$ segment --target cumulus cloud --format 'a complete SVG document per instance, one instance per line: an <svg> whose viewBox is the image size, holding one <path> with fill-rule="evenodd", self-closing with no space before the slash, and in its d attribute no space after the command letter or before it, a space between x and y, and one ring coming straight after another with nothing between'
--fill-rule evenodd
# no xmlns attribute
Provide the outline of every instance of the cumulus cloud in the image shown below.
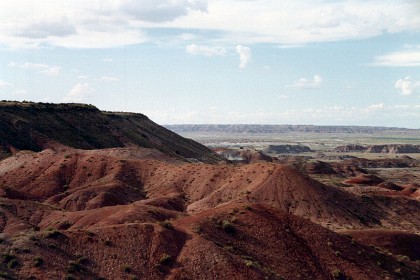
<svg viewBox="0 0 420 280"><path fill-rule="evenodd" d="M373 104L368 106L367 109L368 111L372 111L379 110L384 108L384 103L382 102L383 103Z"/></svg>
<svg viewBox="0 0 420 280"><path fill-rule="evenodd" d="M395 88L399 90L401 95L412 95L419 87L420 89L420 81L416 81L407 76L406 78L400 79L395 82Z"/></svg>
<svg viewBox="0 0 420 280"><path fill-rule="evenodd" d="M154 1L146 0L120 0L119 9L124 12L138 20L146 21L151 22L163 22L172 21L181 16L184 16L188 14L190 10L207 11L207 1L203 0L152 0Z"/></svg>
<svg viewBox="0 0 420 280"><path fill-rule="evenodd" d="M211 56L220 56L225 55L226 51L226 49L225 48L217 47L212 47L201 45L192 44L187 46L186 47L186 53L193 55L200 55Z"/></svg>
<svg viewBox="0 0 420 280"><path fill-rule="evenodd" d="M404 50L387 54L381 56L377 56L374 61L373 66L396 67L416 67L420 66L420 48L416 48L418 49L408 50Z"/></svg>
<svg viewBox="0 0 420 280"><path fill-rule="evenodd" d="M0 80L0 89L6 87L13 86L11 84L2 80Z"/></svg>
<svg viewBox="0 0 420 280"><path fill-rule="evenodd" d="M94 90L89 83L77 83L77 84L73 86L73 87L65 97L64 100L66 102L78 102L82 103L85 102L93 96L94 92Z"/></svg>
<svg viewBox="0 0 420 280"><path fill-rule="evenodd" d="M270 0L248 1L227 0L223 1L212 1L207 13L203 14L193 13L187 17L175 20L175 27L193 26L197 28L209 30L221 30L233 39L240 39L243 44L260 43L274 43L284 45L297 45L315 42L337 41L373 37L387 32L392 33L420 30L420 20L415 1L381 1L377 0L369 1L358 0L354 1L310 1L300 0L292 1Z"/></svg>
<svg viewBox="0 0 420 280"><path fill-rule="evenodd" d="M249 47L241 46L243 45L238 45L237 47L236 45L236 50L239 55L240 65L239 63L239 68L244 68L250 63L251 59L251 50Z"/></svg>
<svg viewBox="0 0 420 280"><path fill-rule="evenodd" d="M320 88L322 83L322 77L319 75L314 75L313 79L310 79L302 78L298 80L292 84L290 85L285 86L291 88L309 89L313 89Z"/></svg>
<svg viewBox="0 0 420 280"><path fill-rule="evenodd" d="M58 21L49 21L41 20L37 22L28 23L27 25L22 27L16 31L14 35L19 37L34 38L46 38L50 36L62 37L71 35L76 33L75 26L69 23L68 19L65 17Z"/></svg>
<svg viewBox="0 0 420 280"><path fill-rule="evenodd" d="M9 62L8 66L11 67L18 67L24 69L31 69L48 76L58 76L61 70L62 69L58 66L51 66L46 64L32 63L26 62L28 63L18 64L14 62Z"/></svg>
<svg viewBox="0 0 420 280"><path fill-rule="evenodd" d="M100 78L101 81L110 82L115 82L121 80L117 77L109 76L104 76Z"/></svg>
<svg viewBox="0 0 420 280"><path fill-rule="evenodd" d="M40 0L36 1L26 0L0 1L0 44L13 48L53 46L59 46L71 48L103 48L142 43L168 35L157 32L151 37L143 31L150 28L159 28L182 29L185 34L197 35L197 30L212 30L212 35L206 40L228 41L232 44L272 43L288 46L317 42L334 41L365 38L377 36L381 34L420 30L417 1L382 1L378 0L366 1L359 0L351 1L315 1L297 0L293 1L277 0L244 1L232 0L108 0L96 1L74 0L62 1Z"/></svg>

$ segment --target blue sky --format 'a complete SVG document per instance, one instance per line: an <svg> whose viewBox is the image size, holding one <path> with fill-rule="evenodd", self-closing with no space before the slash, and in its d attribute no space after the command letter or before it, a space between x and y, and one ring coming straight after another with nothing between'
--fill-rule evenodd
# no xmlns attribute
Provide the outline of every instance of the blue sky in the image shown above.
<svg viewBox="0 0 420 280"><path fill-rule="evenodd" d="M101 1L17 0L0 2L0 99L48 102L80 102L92 104L103 110L141 112L159 124L194 123L310 124L327 125L366 125L420 128L420 7L419 1L365 1L195 0L105 0Z"/></svg>

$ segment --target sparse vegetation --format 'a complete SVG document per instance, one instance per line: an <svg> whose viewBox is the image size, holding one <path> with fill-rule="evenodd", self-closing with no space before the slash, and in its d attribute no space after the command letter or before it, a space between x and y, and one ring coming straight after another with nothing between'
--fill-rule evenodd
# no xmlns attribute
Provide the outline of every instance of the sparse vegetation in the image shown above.
<svg viewBox="0 0 420 280"><path fill-rule="evenodd" d="M346 276L344 272L338 269L334 269L336 270L333 270L331 274L334 279L341 280L346 280Z"/></svg>
<svg viewBox="0 0 420 280"><path fill-rule="evenodd" d="M222 223L222 228L226 233L230 234L234 234L236 233L236 229L235 227L230 221L224 220Z"/></svg>
<svg viewBox="0 0 420 280"><path fill-rule="evenodd" d="M66 280L76 280L77 278L71 274L66 274L63 279Z"/></svg>
<svg viewBox="0 0 420 280"><path fill-rule="evenodd" d="M38 256L33 259L33 263L35 267L39 267L43 265L44 261L43 260L40 256Z"/></svg>
<svg viewBox="0 0 420 280"><path fill-rule="evenodd" d="M168 254L164 253L159 260L159 263L162 265L167 265L171 263L172 261L172 257Z"/></svg>
<svg viewBox="0 0 420 280"><path fill-rule="evenodd" d="M77 261L70 261L68 262L67 271L68 272L70 273L79 272L83 270L83 268L79 260L75 260Z"/></svg>
<svg viewBox="0 0 420 280"><path fill-rule="evenodd" d="M132 270L130 266L126 265L125 264L122 268L122 271L126 273L130 273Z"/></svg>
<svg viewBox="0 0 420 280"><path fill-rule="evenodd" d="M58 238L61 234L61 232L55 229L49 228L48 228L44 235L46 238L50 238L54 239Z"/></svg>
<svg viewBox="0 0 420 280"><path fill-rule="evenodd" d="M111 246L112 245L112 241L110 239L106 239L104 242L105 245L107 246Z"/></svg>
<svg viewBox="0 0 420 280"><path fill-rule="evenodd" d="M167 220L164 221L159 222L159 224L163 227L167 229L173 229L173 226L171 222Z"/></svg>

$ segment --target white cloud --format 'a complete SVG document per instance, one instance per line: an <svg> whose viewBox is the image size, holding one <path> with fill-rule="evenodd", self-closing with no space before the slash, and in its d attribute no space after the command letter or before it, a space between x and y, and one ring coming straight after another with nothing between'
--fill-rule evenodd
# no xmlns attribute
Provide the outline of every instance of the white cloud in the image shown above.
<svg viewBox="0 0 420 280"><path fill-rule="evenodd" d="M152 1L148 0L120 0L118 10L119 10L133 17L138 20L150 22L165 22L172 21L179 17L184 16L188 14L190 10L207 11L207 0L156 0Z"/></svg>
<svg viewBox="0 0 420 280"><path fill-rule="evenodd" d="M194 40L198 38L199 37L194 34L190 33L183 33L179 35L178 38L183 41L190 41Z"/></svg>
<svg viewBox="0 0 420 280"><path fill-rule="evenodd" d="M240 45L236 46L237 53L239 54L239 59L240 61L239 68L244 68L250 63L251 59L251 50L249 47L241 46L243 45Z"/></svg>
<svg viewBox="0 0 420 280"><path fill-rule="evenodd" d="M395 88L399 90L401 95L412 95L419 87L420 89L420 81L416 81L407 76L406 78L400 79L395 82Z"/></svg>
<svg viewBox="0 0 420 280"><path fill-rule="evenodd" d="M383 103L373 104L368 106L367 109L368 111L372 111L379 110L384 108L384 103L382 102Z"/></svg>
<svg viewBox="0 0 420 280"><path fill-rule="evenodd" d="M0 80L0 88L12 86L11 84L2 80Z"/></svg>
<svg viewBox="0 0 420 280"><path fill-rule="evenodd" d="M35 2L30 0L17 0L12 3L8 1L0 1L0 44L12 48L36 48L54 46L73 48L105 48L143 43L149 40L143 29L151 27L159 27L160 23L170 22L177 18L186 16L192 11L200 11L205 12L207 8L207 1L203 0L111 0L95 1L73 0L66 1L50 0L40 0Z"/></svg>
<svg viewBox="0 0 420 280"><path fill-rule="evenodd" d="M40 73L50 76L55 76L59 75L61 68L57 66L52 66L44 64L32 63L28 63L18 64L14 62L11 62L7 65L10 67L18 67L24 69L30 69L35 70Z"/></svg>
<svg viewBox="0 0 420 280"><path fill-rule="evenodd" d="M26 26L22 26L21 28L16 31L14 35L18 37L31 38L37 39L46 38L50 36L63 37L71 35L77 33L74 25L70 24L67 18L63 17L60 21L48 21L42 20L35 22L29 22Z"/></svg>
<svg viewBox="0 0 420 280"><path fill-rule="evenodd" d="M310 79L302 78L290 85L288 85L285 87L292 88L309 89L313 89L320 88L322 83L322 77L319 75L314 75L313 79Z"/></svg>
<svg viewBox="0 0 420 280"><path fill-rule="evenodd" d="M71 48L104 48L143 43L164 35L156 33L151 38L143 31L149 28L161 28L182 29L187 39L205 30L212 30L211 34L202 45L208 45L211 40L233 44L273 43L288 46L304 44L311 42L319 42L366 38L386 33L393 33L409 31L416 32L420 31L420 21L418 3L413 0L404 1L378 0L367 1L359 0L350 1L264 0L254 1L220 0L110 0L95 1L75 0L62 1L56 0L15 0L13 1L0 1L0 41L2 45L12 48L34 48L47 46L59 46Z"/></svg>
<svg viewBox="0 0 420 280"><path fill-rule="evenodd" d="M23 89L16 89L18 90L14 90L12 93L12 95L19 97L24 97L27 93L27 91Z"/></svg>
<svg viewBox="0 0 420 280"><path fill-rule="evenodd" d="M117 77L109 76L104 76L100 78L101 81L110 82L115 82L121 80Z"/></svg>
<svg viewBox="0 0 420 280"><path fill-rule="evenodd" d="M373 66L396 67L416 67L420 66L420 48L409 50L404 50L387 54L381 56L377 56L374 61Z"/></svg>
<svg viewBox="0 0 420 280"><path fill-rule="evenodd" d="M93 96L94 92L94 90L89 83L77 83L77 84L73 86L73 87L65 97L64 100L66 102L85 102Z"/></svg>
<svg viewBox="0 0 420 280"><path fill-rule="evenodd" d="M290 97L287 95L286 95L283 94L279 96L278 99L282 100L286 100Z"/></svg>
<svg viewBox="0 0 420 280"><path fill-rule="evenodd" d="M223 32L223 38L243 44L262 43L274 43L282 45L297 45L315 42L335 41L373 37L381 34L420 30L420 22L416 1L382 1L378 0L368 1L357 0L353 1L316 1L298 0L292 1L276 0L243 1L231 0L209 0L208 13L193 12L187 17L177 19L171 26L211 30L218 30Z"/></svg>
<svg viewBox="0 0 420 280"><path fill-rule="evenodd" d="M212 47L201 45L191 44L187 46L186 47L186 53L188 53L192 55L196 55L215 56L221 56L226 54L226 49L221 47Z"/></svg>

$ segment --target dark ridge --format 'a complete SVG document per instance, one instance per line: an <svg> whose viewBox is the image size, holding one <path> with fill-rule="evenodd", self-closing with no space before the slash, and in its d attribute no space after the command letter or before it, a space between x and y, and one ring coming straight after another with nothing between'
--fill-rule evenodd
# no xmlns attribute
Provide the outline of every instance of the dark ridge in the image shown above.
<svg viewBox="0 0 420 280"><path fill-rule="evenodd" d="M167 129L155 123L142 114L118 112L103 112L94 106L85 104L59 104L9 101L0 101L0 153L1 159L10 154L10 149L40 151L45 148L53 141L68 146L81 149L97 149L129 146L134 144L141 147L157 149L173 157L188 159L194 159L205 162L216 162L223 159L206 147L190 139L186 139Z"/></svg>

